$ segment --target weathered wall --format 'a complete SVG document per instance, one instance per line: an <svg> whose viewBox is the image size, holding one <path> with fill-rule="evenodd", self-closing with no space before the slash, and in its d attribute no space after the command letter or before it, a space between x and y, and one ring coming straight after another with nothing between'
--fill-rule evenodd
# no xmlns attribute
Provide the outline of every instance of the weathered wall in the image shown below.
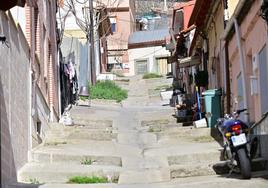
<svg viewBox="0 0 268 188"><path fill-rule="evenodd" d="M4 184L10 181L16 181L16 173L28 160L30 124L30 73L29 50L27 42L20 28L16 26L10 14L7 16L4 12L0 11L0 33L7 37L9 48L4 44L0 43L0 101L1 109L0 113L1 119L0 118L1 132L1 165L2 183ZM3 184L2 187L6 187Z"/></svg>
<svg viewBox="0 0 268 188"><path fill-rule="evenodd" d="M242 47L245 61L245 65L246 83L250 83L249 77L253 75L252 68L252 56L259 53L268 41L267 32L267 27L264 21L259 15L259 11L261 3L261 0L257 0L252 6L248 14L243 21L240 26L242 41ZM230 68L231 76L231 84L232 96L236 97L238 94L237 78L240 73L241 72L237 70L241 70L239 62L240 58L237 47L236 36L234 35L230 42L228 47L229 55L229 61L231 64ZM261 104L262 102L260 98L260 87L258 87L258 94L251 96L250 91L251 89L250 84L246 84L246 88L248 100L248 105L249 111L250 121L257 122L262 117L261 110ZM256 75L258 78L258 82L260 82L259 75L259 70L257 70Z"/></svg>
<svg viewBox="0 0 268 188"><path fill-rule="evenodd" d="M129 36L132 32L132 27L134 23L134 21L130 19L130 11L124 11L126 12L121 11L123 12L115 12L110 14L113 15L114 15L116 19L116 32L112 35L108 36L108 50L115 50L128 49L128 38Z"/></svg>
<svg viewBox="0 0 268 188"><path fill-rule="evenodd" d="M209 17L210 23L210 24L206 26L207 28L207 35L209 39L208 41L209 49L208 47L209 53L208 65L209 81L209 88L213 89L215 88L219 88L223 86L222 77L223 72L223 68L220 64L221 48L220 50L221 38L220 40L221 35L224 30L224 25L223 20L224 14L223 16L224 11L223 4L219 3L218 7L213 7L216 9L215 10L214 14Z"/></svg>

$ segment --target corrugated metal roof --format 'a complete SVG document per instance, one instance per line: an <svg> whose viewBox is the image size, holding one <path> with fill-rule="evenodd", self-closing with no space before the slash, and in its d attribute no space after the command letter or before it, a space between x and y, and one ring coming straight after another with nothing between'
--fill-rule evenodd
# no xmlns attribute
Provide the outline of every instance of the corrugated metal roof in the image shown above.
<svg viewBox="0 0 268 188"><path fill-rule="evenodd" d="M167 29L163 29L159 30L145 31L140 31L132 33L129 38L128 43L129 44L145 43L159 41L165 40L166 37L169 36L169 30Z"/></svg>

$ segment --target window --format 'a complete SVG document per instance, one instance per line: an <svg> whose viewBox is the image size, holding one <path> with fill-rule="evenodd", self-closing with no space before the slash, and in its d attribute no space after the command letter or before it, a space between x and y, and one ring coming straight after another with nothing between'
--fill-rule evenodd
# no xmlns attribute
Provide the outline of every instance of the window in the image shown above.
<svg viewBox="0 0 268 188"><path fill-rule="evenodd" d="M268 80L267 63L267 53L266 51L267 49L265 45L262 50L259 53L259 66L260 86L261 109L261 113L263 114L263 113L267 112L268 108L268 100L267 95L268 91L267 84Z"/></svg>
<svg viewBox="0 0 268 188"><path fill-rule="evenodd" d="M111 29L113 33L115 33L117 29L116 26L116 17L110 17Z"/></svg>

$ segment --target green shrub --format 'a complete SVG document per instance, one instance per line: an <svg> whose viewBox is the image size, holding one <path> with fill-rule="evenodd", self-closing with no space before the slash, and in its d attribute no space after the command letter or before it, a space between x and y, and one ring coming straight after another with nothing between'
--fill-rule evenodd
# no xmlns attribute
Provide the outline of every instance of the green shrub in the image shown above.
<svg viewBox="0 0 268 188"><path fill-rule="evenodd" d="M156 78L160 78L164 76L160 75L159 75L155 73L148 73L143 75L143 79L147 79Z"/></svg>
<svg viewBox="0 0 268 188"><path fill-rule="evenodd" d="M71 177L68 182L69 183L85 184L104 183L108 183L108 179L105 177L100 177L94 176L90 177L86 176L74 176L76 177Z"/></svg>
<svg viewBox="0 0 268 188"><path fill-rule="evenodd" d="M100 99L115 100L118 102L120 102L128 97L127 91L122 89L118 86L112 81L107 80L105 81L98 81L95 86L91 87L90 90L90 95L92 99Z"/></svg>

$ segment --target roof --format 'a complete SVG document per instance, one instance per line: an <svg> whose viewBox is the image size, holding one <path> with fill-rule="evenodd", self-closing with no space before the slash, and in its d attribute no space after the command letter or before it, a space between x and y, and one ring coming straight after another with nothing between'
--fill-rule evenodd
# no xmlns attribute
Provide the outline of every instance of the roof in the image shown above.
<svg viewBox="0 0 268 188"><path fill-rule="evenodd" d="M177 27L175 30L176 26L175 24L179 24L177 26L181 25L182 28L180 29L184 30L188 28L189 27L188 24L193 11L194 7L196 1L195 0L191 0L193 1L185 2L175 3L173 12L172 23L172 28L173 28L176 35L180 33L180 32ZM183 10L184 14L183 15L183 23L181 24L176 12L179 10Z"/></svg>
<svg viewBox="0 0 268 188"><path fill-rule="evenodd" d="M24 7L25 3L25 0L21 0L21 1L14 0L4 1L2 0L0 4L0 10L6 11L14 7L15 6L19 6Z"/></svg>
<svg viewBox="0 0 268 188"><path fill-rule="evenodd" d="M193 1L185 2L177 2L174 4L173 9L176 10L181 9L187 6L191 6L194 5L196 0L191 0Z"/></svg>
<svg viewBox="0 0 268 188"><path fill-rule="evenodd" d="M144 47L153 46L162 45L162 43L165 43L165 40L168 35L169 37L169 30L167 29L163 29L159 30L145 31L140 31L132 33L129 38L128 41L129 48L135 48L135 46L139 46Z"/></svg>
<svg viewBox="0 0 268 188"><path fill-rule="evenodd" d="M190 26L194 24L198 27L202 26L205 20L205 16L206 16L209 10L210 6L212 2L212 0L196 0L196 2L191 16L189 21L188 26Z"/></svg>

